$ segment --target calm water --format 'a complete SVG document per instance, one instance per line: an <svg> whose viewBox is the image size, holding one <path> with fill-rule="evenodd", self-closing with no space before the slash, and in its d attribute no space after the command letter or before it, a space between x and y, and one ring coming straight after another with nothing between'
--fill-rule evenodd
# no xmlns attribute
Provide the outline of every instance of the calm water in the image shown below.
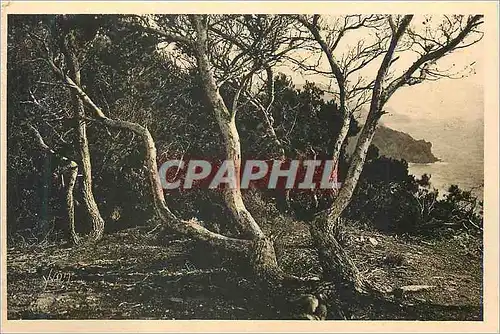
<svg viewBox="0 0 500 334"><path fill-rule="evenodd" d="M482 197L483 191L482 186L484 182L484 142L483 119L466 122L459 120L451 120L444 122L431 122L427 121L407 123L403 124L393 124L395 129L400 129L407 132L417 139L422 138L433 143L432 151L441 161L430 164L410 164L409 168L411 173L416 176L420 176L425 173L431 174L431 185L442 193L446 191L451 184L455 184L467 191L474 188L479 187L473 191L476 195Z"/></svg>
<svg viewBox="0 0 500 334"><path fill-rule="evenodd" d="M473 161L466 162L438 162L430 164L418 164L410 163L409 166L410 172L414 175L419 177L425 173L431 175L431 186L439 190L440 194L444 194L451 184L457 184L461 189L468 190L473 189L473 193L482 198L483 187L479 187L483 184L483 161Z"/></svg>

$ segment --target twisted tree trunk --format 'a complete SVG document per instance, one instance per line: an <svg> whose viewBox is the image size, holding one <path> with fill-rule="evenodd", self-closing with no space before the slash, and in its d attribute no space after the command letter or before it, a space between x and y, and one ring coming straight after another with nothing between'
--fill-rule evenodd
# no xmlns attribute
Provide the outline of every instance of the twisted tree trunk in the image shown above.
<svg viewBox="0 0 500 334"><path fill-rule="evenodd" d="M383 86L394 53L399 41L412 19L412 15L406 15L394 31L387 51L378 70L373 89L369 112L364 126L359 137L348 169L346 178L333 203L329 209L318 214L310 227L311 234L318 249L325 277L335 282L340 290L355 291L364 294L368 288L366 283L362 278L356 265L341 246L336 237L342 227L339 222L342 213L350 202L364 165L368 149L371 143L379 120L383 113L382 109L387 99ZM344 117L348 117L348 113L344 113Z"/></svg>
<svg viewBox="0 0 500 334"><path fill-rule="evenodd" d="M235 109L230 112L226 106L220 94L212 72L211 72L207 49L207 26L202 17L197 15L192 15L191 20L197 34L193 47L197 61L199 73L203 84L203 88L209 104L218 123L222 135L226 161L233 161L235 169L235 177L237 181L237 187L226 187L224 190L224 198L227 206L232 214L233 218L241 232L242 237L253 241L253 246L250 250L251 258L251 265L256 273L261 276L280 276L281 274L272 242L268 239L245 206L243 200L239 183L241 172L241 153L240 140L235 119L236 113Z"/></svg>
<svg viewBox="0 0 500 334"><path fill-rule="evenodd" d="M204 241L213 246L242 255L248 259L249 266L258 277L267 278L271 277L279 278L284 276L278 266L272 242L264 236L257 224L253 220L254 225L243 225L250 227L249 231L259 230L261 237L245 238L234 238L213 232L202 226L192 221L187 221L180 219L171 212L166 203L158 171L155 143L148 129L136 123L108 118L104 113L81 88L50 59L46 59L54 72L62 79L89 108L93 110L96 117L95 121L103 125L115 128L126 129L135 133L140 138L145 149L145 168L147 173L154 205L158 217L164 226L176 232L196 240ZM238 200L235 200L237 206Z"/></svg>
<svg viewBox="0 0 500 334"><path fill-rule="evenodd" d="M71 89L71 97L74 110L74 117L77 123L76 129L78 153L81 160L82 178L82 190L84 206L90 222L91 231L90 238L94 240L98 240L102 237L104 230L104 220L101 215L93 194L92 183L91 159L89 149L86 129L85 116L85 111L83 102L75 91ZM74 49L73 44L74 37L70 31L68 34L61 36L61 44L69 72L69 77L74 81L76 85L81 86L80 66L79 61Z"/></svg>
<svg viewBox="0 0 500 334"><path fill-rule="evenodd" d="M192 20L194 26L197 33L197 37L194 46L195 55L197 60L199 74L203 84L203 88L209 104L217 121L220 130L223 137L223 143L226 160L234 162L236 179L239 183L239 178L241 171L241 151L239 134L236 125L235 116L235 111L230 112L226 106L221 96L210 67L207 49L207 28L201 16L193 15ZM224 195L225 201L238 225L242 228L243 232L250 238L261 238L265 236L262 231L246 208L243 202L239 184L233 189L224 189Z"/></svg>

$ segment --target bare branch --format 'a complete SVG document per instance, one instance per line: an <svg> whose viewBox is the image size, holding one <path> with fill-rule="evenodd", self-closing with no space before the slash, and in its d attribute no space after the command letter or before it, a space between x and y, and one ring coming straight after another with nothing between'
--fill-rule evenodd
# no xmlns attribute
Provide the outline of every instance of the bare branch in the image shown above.
<svg viewBox="0 0 500 334"><path fill-rule="evenodd" d="M158 27L153 27L151 21L146 16L140 15L133 15L133 17L139 20L143 24L139 24L127 22L127 26L134 29L160 37L168 42L173 42L180 43L187 47L193 47L193 41L187 37L167 30L161 29Z"/></svg>
<svg viewBox="0 0 500 334"><path fill-rule="evenodd" d="M416 61L400 76L392 81L386 88L385 101L387 101L397 89L407 84L412 85L419 83L425 80L425 76L428 64L437 60L460 47L460 43L469 35L474 28L481 24L482 15L474 15L467 20L467 24L460 32L460 33L453 38L449 37L449 41L445 44L433 50L430 49L425 53ZM421 73L419 77L413 77L414 74L420 67ZM475 40L477 41L468 44L468 46L475 43L480 40Z"/></svg>

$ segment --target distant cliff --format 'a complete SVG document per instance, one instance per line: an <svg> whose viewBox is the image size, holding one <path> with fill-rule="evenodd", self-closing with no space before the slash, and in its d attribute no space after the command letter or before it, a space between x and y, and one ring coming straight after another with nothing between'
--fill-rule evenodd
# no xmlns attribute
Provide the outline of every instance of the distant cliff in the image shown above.
<svg viewBox="0 0 500 334"><path fill-rule="evenodd" d="M379 149L379 154L382 156L390 157L398 160L403 159L408 162L419 163L432 163L440 160L432 154L432 143L422 140L417 140L406 133L394 130L384 126L379 126L376 131L372 143L374 145ZM357 137L349 139L348 151L353 152Z"/></svg>

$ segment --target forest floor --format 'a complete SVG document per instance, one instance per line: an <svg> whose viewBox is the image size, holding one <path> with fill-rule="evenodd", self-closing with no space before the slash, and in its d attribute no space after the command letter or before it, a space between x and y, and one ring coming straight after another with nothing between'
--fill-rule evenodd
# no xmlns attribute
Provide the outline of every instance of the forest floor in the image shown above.
<svg viewBox="0 0 500 334"><path fill-rule="evenodd" d="M205 248L197 248L192 241L170 236L161 247L145 228L134 228L107 235L99 243L89 246L70 247L59 244L9 248L7 253L8 319L283 319L288 317L265 291L255 286L252 281L236 275L233 271L216 266ZM482 320L482 258L480 248L471 246L475 242L462 236L440 241L409 240L376 232L350 227L347 248L365 277L388 296L383 302L368 302L350 317L354 319L459 320ZM294 221L290 234L281 236L276 246L280 265L289 272L298 275L318 275L317 255L311 247L309 234L303 224ZM390 292L399 287L425 285L423 290L399 294Z"/></svg>

